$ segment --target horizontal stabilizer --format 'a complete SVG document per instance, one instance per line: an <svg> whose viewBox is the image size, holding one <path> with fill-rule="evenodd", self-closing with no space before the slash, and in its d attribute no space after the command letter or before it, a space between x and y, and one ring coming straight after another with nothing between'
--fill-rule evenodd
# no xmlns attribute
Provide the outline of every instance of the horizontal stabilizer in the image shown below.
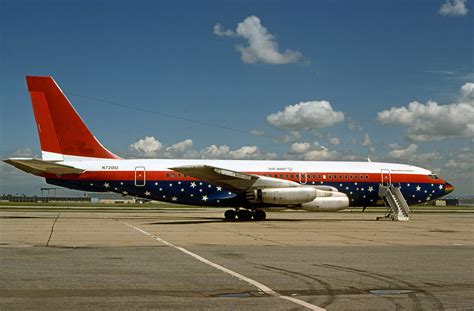
<svg viewBox="0 0 474 311"><path fill-rule="evenodd" d="M19 169L32 174L36 175L40 175L46 173L57 175L74 174L81 174L85 170L76 168L71 166L60 164L54 162L50 162L37 159L27 158L12 158L3 161Z"/></svg>

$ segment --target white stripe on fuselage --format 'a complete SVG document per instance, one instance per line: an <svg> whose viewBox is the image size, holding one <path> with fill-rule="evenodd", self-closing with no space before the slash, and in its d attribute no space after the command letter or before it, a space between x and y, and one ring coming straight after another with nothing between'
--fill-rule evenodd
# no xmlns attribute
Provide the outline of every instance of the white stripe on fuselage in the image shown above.
<svg viewBox="0 0 474 311"><path fill-rule="evenodd" d="M325 161L275 161L253 160L215 160L195 159L191 160L175 159L132 159L124 160L87 158L90 160L76 159L72 159L77 157L64 156L67 160L63 162L58 162L88 171L134 171L136 167L145 167L145 171L169 171L169 168L174 167L192 165L207 165L236 171L245 172L282 173L314 172L341 173L380 173L382 169L388 169L391 173L412 175L415 174L427 175L432 173L428 170L411 165L379 162L359 162Z"/></svg>

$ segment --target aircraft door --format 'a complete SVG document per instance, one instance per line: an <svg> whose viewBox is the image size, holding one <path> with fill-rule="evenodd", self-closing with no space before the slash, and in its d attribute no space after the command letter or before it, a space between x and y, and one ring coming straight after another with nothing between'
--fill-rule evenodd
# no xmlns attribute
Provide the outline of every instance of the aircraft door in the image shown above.
<svg viewBox="0 0 474 311"><path fill-rule="evenodd" d="M146 174L145 167L143 166L139 166L135 167L135 186L145 186L146 180Z"/></svg>
<svg viewBox="0 0 474 311"><path fill-rule="evenodd" d="M306 184L307 182L307 174L305 172L301 172L299 175L299 180L300 184Z"/></svg>
<svg viewBox="0 0 474 311"><path fill-rule="evenodd" d="M391 174L389 169L381 169L381 182L383 186L390 186L391 184Z"/></svg>

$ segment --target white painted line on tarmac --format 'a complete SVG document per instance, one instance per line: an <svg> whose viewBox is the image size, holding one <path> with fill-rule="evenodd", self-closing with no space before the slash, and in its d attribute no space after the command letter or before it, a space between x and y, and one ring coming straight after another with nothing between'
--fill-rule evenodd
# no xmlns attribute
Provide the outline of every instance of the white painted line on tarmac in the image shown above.
<svg viewBox="0 0 474 311"><path fill-rule="evenodd" d="M325 310L325 309L304 301L296 298L282 295L276 292L267 286L259 282L238 273L206 259L182 247L177 246L153 234L133 225L123 221L118 220L129 227L134 229L164 244L168 246L176 249L214 268L219 270L248 283L256 287L263 292L271 296L277 297L294 303L307 308L311 310Z"/></svg>

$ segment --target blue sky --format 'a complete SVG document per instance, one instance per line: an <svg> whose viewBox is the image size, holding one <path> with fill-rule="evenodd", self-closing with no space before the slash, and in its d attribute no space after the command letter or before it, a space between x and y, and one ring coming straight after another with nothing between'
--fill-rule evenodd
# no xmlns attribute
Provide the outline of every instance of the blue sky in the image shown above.
<svg viewBox="0 0 474 311"><path fill-rule="evenodd" d="M24 79L25 75L50 75L54 77L94 134L113 152L126 157L193 157L266 159L351 160L364 159L368 154L374 160L409 163L435 170L454 183L458 194L473 193L474 176L473 141L474 134L473 22L471 1L342 1L169 1L2 1L0 12L1 37L0 154L3 158L15 155L39 155L40 151L30 102ZM36 193L44 182L1 164L0 192ZM251 135L166 117L132 108L144 109L265 135ZM72 95L76 94L126 105L131 108L122 108Z"/></svg>

